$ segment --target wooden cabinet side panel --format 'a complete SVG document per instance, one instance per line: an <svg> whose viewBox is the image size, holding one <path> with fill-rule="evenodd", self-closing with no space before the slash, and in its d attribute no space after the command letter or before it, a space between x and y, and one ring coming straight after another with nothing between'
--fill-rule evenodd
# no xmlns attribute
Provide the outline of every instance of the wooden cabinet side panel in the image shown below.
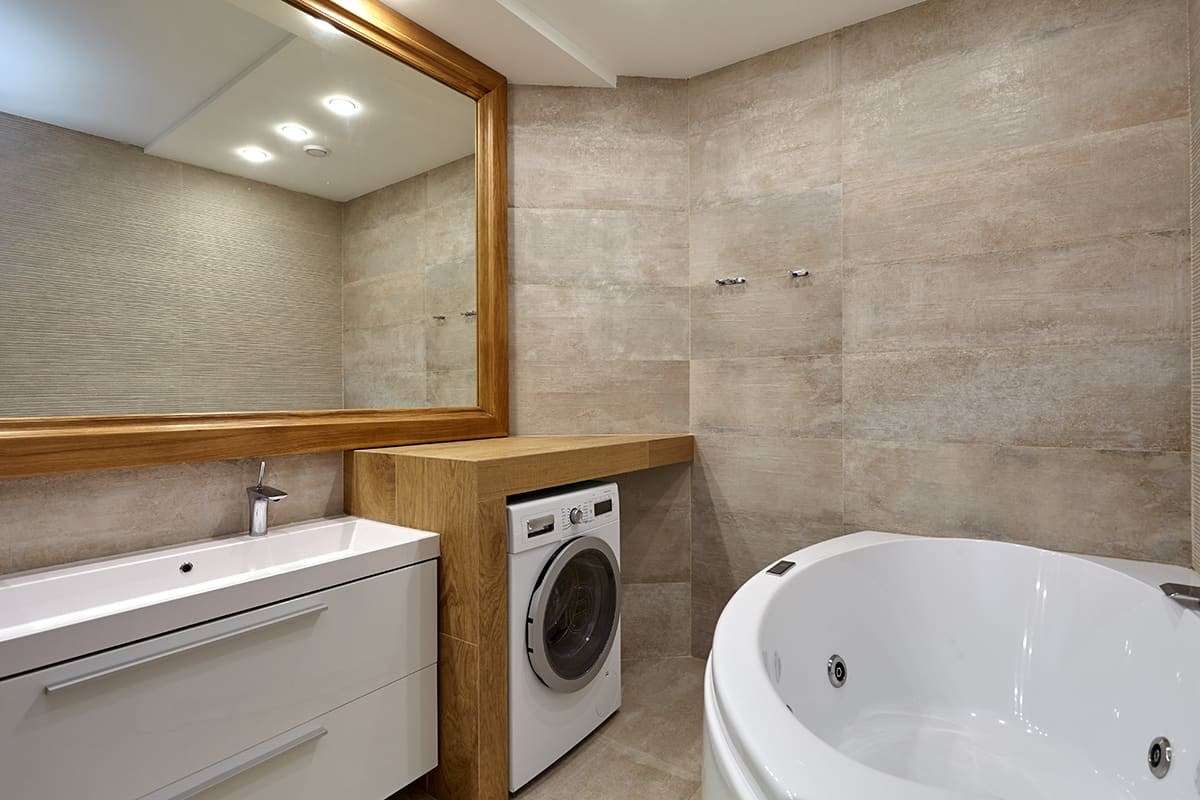
<svg viewBox="0 0 1200 800"><path fill-rule="evenodd" d="M479 797L485 800L505 800L508 796L509 746L508 698L509 686L508 642L509 624L507 537L506 505L503 497L480 502L478 508L480 640L479 657L479 705L480 709L479 750Z"/></svg>

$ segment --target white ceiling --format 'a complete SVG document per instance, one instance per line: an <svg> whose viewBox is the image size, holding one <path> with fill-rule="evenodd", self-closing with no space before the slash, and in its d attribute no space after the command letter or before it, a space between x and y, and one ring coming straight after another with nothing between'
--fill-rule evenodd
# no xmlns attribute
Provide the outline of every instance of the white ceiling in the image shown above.
<svg viewBox="0 0 1200 800"><path fill-rule="evenodd" d="M248 178L339 201L348 200L474 152L474 102L388 57L333 30L312 24L311 18L277 0L0 0L0 111L144 147L149 154ZM359 101L362 111L352 117L337 117L322 104L330 95L346 95ZM296 144L278 134L275 127L288 121L300 124L315 134L310 140ZM275 157L256 165L236 155L242 146L260 146ZM302 153L303 143L326 145L332 155L318 160Z"/></svg>
<svg viewBox="0 0 1200 800"><path fill-rule="evenodd" d="M592 86L614 86L617 76L686 78L914 4L919 0L384 0L387 4L506 75L511 83Z"/></svg>

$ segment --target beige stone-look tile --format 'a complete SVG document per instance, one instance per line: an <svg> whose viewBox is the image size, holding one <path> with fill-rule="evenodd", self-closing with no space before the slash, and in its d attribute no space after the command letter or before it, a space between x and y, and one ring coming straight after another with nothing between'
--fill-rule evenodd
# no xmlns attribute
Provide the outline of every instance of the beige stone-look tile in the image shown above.
<svg viewBox="0 0 1200 800"><path fill-rule="evenodd" d="M426 375L426 407L478 407L477 375L475 369L459 369L457 370L429 370Z"/></svg>
<svg viewBox="0 0 1200 800"><path fill-rule="evenodd" d="M689 655L691 651L690 635L691 587L689 583L623 583L621 607L621 643L623 659L652 658Z"/></svg>
<svg viewBox="0 0 1200 800"><path fill-rule="evenodd" d="M448 203L468 202L474 205L476 193L476 156L472 154L428 171L425 175L426 179L426 196L428 207L435 207Z"/></svg>
<svg viewBox="0 0 1200 800"><path fill-rule="evenodd" d="M344 368L347 373L354 371L368 371L373 368L408 371L423 371L426 365L425 350L425 324L418 321L389 326L369 328L354 328L344 331L343 338Z"/></svg>
<svg viewBox="0 0 1200 800"><path fill-rule="evenodd" d="M0 554L7 553L7 561L1 562L7 570L25 570L240 532L249 524L245 488L256 482L258 461L246 460L198 463L139 469L81 473L0 481L0 504L5 513L0 522ZM343 513L341 453L273 457L268 460L267 482L290 493L288 498L270 508L272 526Z"/></svg>
<svg viewBox="0 0 1200 800"><path fill-rule="evenodd" d="M476 299L476 264L473 256L452 262L427 265L425 270L424 297L424 312L427 318L431 319L433 315L460 316L464 312L478 310Z"/></svg>
<svg viewBox="0 0 1200 800"><path fill-rule="evenodd" d="M688 83L689 121L693 128L710 129L735 126L747 116L785 104L791 99L807 100L824 96L838 89L838 36L820 36L735 63L693 78Z"/></svg>
<svg viewBox="0 0 1200 800"><path fill-rule="evenodd" d="M346 236L343 241L343 271L345 283L351 283L365 279L398 274L418 276L426 263L426 216L424 211L412 215L391 217L381 223Z"/></svg>
<svg viewBox="0 0 1200 800"><path fill-rule="evenodd" d="M430 320L426 323L425 342L425 366L427 370L444 371L472 370L476 367L477 351L477 316L465 317L461 315L450 316L445 320Z"/></svg>
<svg viewBox="0 0 1200 800"><path fill-rule="evenodd" d="M689 250L692 282L697 285L711 285L717 278L738 276L772 279L782 278L792 269L837 266L841 259L841 186L829 186L799 193L708 207L694 212L691 217Z"/></svg>
<svg viewBox="0 0 1200 800"><path fill-rule="evenodd" d="M344 235L350 236L397 219L421 214L428 206L427 198L428 172L395 183L349 201L343 204L343 225Z"/></svg>
<svg viewBox="0 0 1200 800"><path fill-rule="evenodd" d="M711 283L694 285L691 294L691 352L693 358L738 358L837 353L841 351L842 321L842 279L840 266L813 267L808 278L796 279L782 275L751 280L744 285L720 286Z"/></svg>
<svg viewBox="0 0 1200 800"><path fill-rule="evenodd" d="M684 287L644 287L613 285L587 286L556 286L519 284L511 287L510 347L515 356L534 361L559 361L583 366L601 360L626 360L659 361L686 360L689 356L689 312L688 289Z"/></svg>
<svg viewBox="0 0 1200 800"><path fill-rule="evenodd" d="M779 102L761 105L721 126L694 125L690 138L690 180L692 209L697 210L715 205L758 198L790 195L838 183L840 179L842 102L839 94L809 100L783 97Z"/></svg>
<svg viewBox="0 0 1200 800"><path fill-rule="evenodd" d="M689 365L687 361L599 361L580 367L560 362L537 362L520 359L513 361L510 371L511 410L511 435L534 434L668 433L688 431L688 379Z"/></svg>
<svg viewBox="0 0 1200 800"><path fill-rule="evenodd" d="M377 409L420 408L429 406L427 385L428 377L427 372L383 367L370 367L365 369L349 368L345 372L344 405L346 409L361 408Z"/></svg>
<svg viewBox="0 0 1200 800"><path fill-rule="evenodd" d="M862 264L1021 249L1137 232L1181 230L1187 227L1187 122L1176 120L985 157L957 164L953 171L886 180L857 187L845 186L844 253L847 261Z"/></svg>
<svg viewBox="0 0 1200 800"><path fill-rule="evenodd" d="M678 464L616 476L613 480L618 484L621 519L621 569L623 583L673 583L690 581L691 517L691 464Z"/></svg>
<svg viewBox="0 0 1200 800"><path fill-rule="evenodd" d="M450 202L431 209L425 213L425 242L424 257L427 264L434 264L475 259L476 226L476 211L473 197L467 197L464 201Z"/></svg>
<svg viewBox="0 0 1200 800"><path fill-rule="evenodd" d="M1188 338L1189 236L1187 230L1099 239L1016 251L859 267L847 265L844 309L845 351L1083 343Z"/></svg>
<svg viewBox="0 0 1200 800"><path fill-rule="evenodd" d="M687 114L685 81L623 78L616 90L606 89L512 86L509 93L510 203L514 208L685 209L687 201Z"/></svg>
<svg viewBox="0 0 1200 800"><path fill-rule="evenodd" d="M845 518L847 530L871 529L928 535L999 539L1065 551L1183 564L1189 563L1188 454L1148 452L929 443L847 441L845 445L846 505Z"/></svg>
<svg viewBox="0 0 1200 800"><path fill-rule="evenodd" d="M1073 0L1069 3L1058 0L928 0L847 28L841 32L844 51L842 77L846 84L886 77L915 64L932 59L953 59L980 47L1038 39L1045 40L1079 28L1112 22L1154 7L1179 8L1180 4L1174 0Z"/></svg>
<svg viewBox="0 0 1200 800"><path fill-rule="evenodd" d="M638 751L674 768L682 775L699 777L701 769L703 726L703 687L705 662L694 658L669 658L625 661L622 665L622 708L600 731L601 736L628 749Z"/></svg>
<svg viewBox="0 0 1200 800"><path fill-rule="evenodd" d="M1184 341L966 350L935 350L845 355L844 360L845 436L857 439L948 441L1065 447L1118 448L1157 450L1187 450L1189 344Z"/></svg>
<svg viewBox="0 0 1200 800"><path fill-rule="evenodd" d="M1018 43L1004 42L947 59L933 61L878 81L846 87L844 98L844 176L848 185L859 186L881 177L945 168L945 164L984 153L1033 145L1186 116L1188 103L1187 32L1179 5L1151 4L1112 23L1069 29Z"/></svg>
<svg viewBox="0 0 1200 800"><path fill-rule="evenodd" d="M696 791L700 776L683 777L668 765L635 750L624 747L602 735L593 734L554 766L513 796L521 800L616 800L620 798L644 798L648 800L687 800Z"/></svg>
<svg viewBox="0 0 1200 800"><path fill-rule="evenodd" d="M792 551L842 533L842 441L835 439L799 439L698 433L696 461L693 465L692 574L693 655L706 655L717 616L733 592L751 575Z"/></svg>
<svg viewBox="0 0 1200 800"><path fill-rule="evenodd" d="M841 433L842 366L840 357L834 355L727 359L698 359L692 361L690 388L691 425L694 432L737 433L759 436L776 436L810 438L840 437Z"/></svg>
<svg viewBox="0 0 1200 800"><path fill-rule="evenodd" d="M588 285L686 286L688 282L688 214L682 210L541 209L515 208L510 211L511 245L510 278L514 283L557 285Z"/></svg>
<svg viewBox="0 0 1200 800"><path fill-rule="evenodd" d="M342 300L343 330L351 330L390 327L406 323L424 322L425 310L421 276L397 275L385 275L349 283L344 286Z"/></svg>

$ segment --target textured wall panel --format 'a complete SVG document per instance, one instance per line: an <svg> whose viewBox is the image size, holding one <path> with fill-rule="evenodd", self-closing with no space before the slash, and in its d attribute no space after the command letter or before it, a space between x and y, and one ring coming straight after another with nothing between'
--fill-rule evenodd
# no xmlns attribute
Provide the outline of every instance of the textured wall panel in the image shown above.
<svg viewBox="0 0 1200 800"><path fill-rule="evenodd" d="M341 204L144 155L137 148L0 113L0 321L0 416L246 411L342 407L340 274Z"/></svg>

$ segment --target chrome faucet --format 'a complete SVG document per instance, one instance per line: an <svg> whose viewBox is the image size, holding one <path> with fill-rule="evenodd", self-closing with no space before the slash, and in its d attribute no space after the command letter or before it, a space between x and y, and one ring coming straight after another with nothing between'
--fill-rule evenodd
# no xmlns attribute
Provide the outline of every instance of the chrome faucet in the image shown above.
<svg viewBox="0 0 1200 800"><path fill-rule="evenodd" d="M1188 607L1195 608L1200 607L1200 587L1175 583L1164 583L1160 587L1163 592L1171 599L1179 603Z"/></svg>
<svg viewBox="0 0 1200 800"><path fill-rule="evenodd" d="M249 501L249 536L262 536L266 534L268 529L268 503L278 502L288 496L286 492L276 488L263 485L265 473L266 461L261 461L260 466L257 485L246 489Z"/></svg>

